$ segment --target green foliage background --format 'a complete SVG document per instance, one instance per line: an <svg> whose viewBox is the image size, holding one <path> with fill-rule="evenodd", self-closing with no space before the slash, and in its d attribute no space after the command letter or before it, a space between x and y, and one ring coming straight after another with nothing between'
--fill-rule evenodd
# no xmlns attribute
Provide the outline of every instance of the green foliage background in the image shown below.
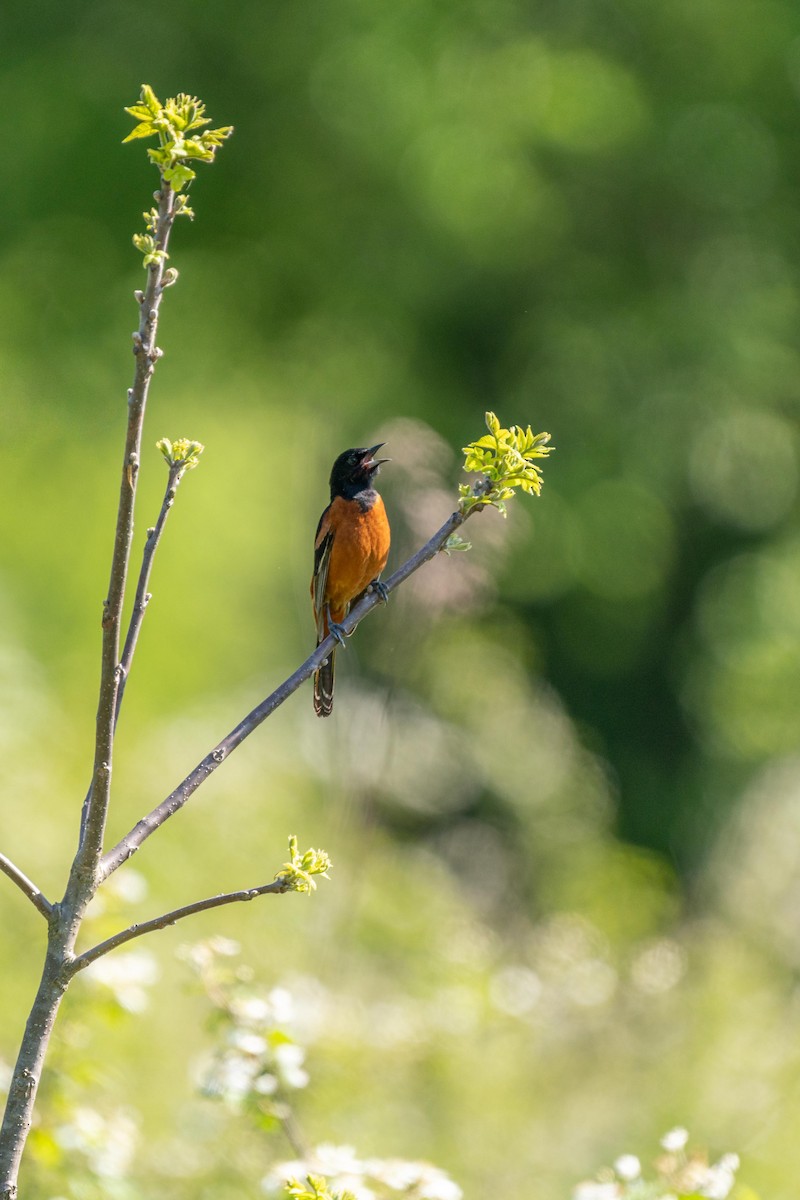
<svg viewBox="0 0 800 1200"><path fill-rule="evenodd" d="M155 570L154 597L123 713L111 834L121 834L307 653L313 634L307 596L311 541L332 460L343 447L386 439L394 461L381 477L395 532L394 562L435 529L454 503L459 447L480 435L484 409L554 435L543 497L472 519L473 553L435 564L362 628L341 665L335 717L323 726L304 691L276 715L135 861L149 883L148 915L203 894L271 879L291 832L332 854L333 881L309 903L288 896L209 915L150 944L161 962L150 1015L95 1034L84 1061L110 1064L104 1089L143 1112L142 1186L163 1195L240 1196L284 1149L227 1124L194 1097L189 1068L204 1042L203 1011L173 953L184 938L228 932L267 980L324 989L326 1015L309 1054L313 1083L298 1114L311 1140L353 1141L363 1153L433 1158L475 1195L557 1196L625 1148L646 1155L662 1130L680 1121L713 1150L738 1149L751 1184L773 1199L794 1197L800 1164L793 1109L798 1089L800 582L797 487L800 12L787 0L559 0L413 0L387 7L350 0L241 5L34 3L1 14L0 102L6 117L0 256L0 740L0 846L54 896L62 888L91 759L102 599L107 580L141 258L130 245L156 181L122 111L147 79L160 95L195 92L235 135L191 190L197 221L179 225L170 251L181 280L165 297L142 475L138 542L156 514L165 477L156 438L198 438L208 449L181 491ZM13 1055L37 971L41 921L9 886L0 889L3 924L0 1054Z"/></svg>

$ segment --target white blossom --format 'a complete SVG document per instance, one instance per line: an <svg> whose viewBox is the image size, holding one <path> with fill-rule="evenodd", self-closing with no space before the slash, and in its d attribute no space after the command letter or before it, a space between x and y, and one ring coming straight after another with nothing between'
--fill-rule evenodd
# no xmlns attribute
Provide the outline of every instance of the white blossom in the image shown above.
<svg viewBox="0 0 800 1200"><path fill-rule="evenodd" d="M684 1149L688 1141L689 1135L687 1130L682 1127L676 1127L664 1134L661 1140L661 1146L666 1150L673 1153Z"/></svg>
<svg viewBox="0 0 800 1200"><path fill-rule="evenodd" d="M419 1164L420 1170L416 1185L421 1200L462 1200L463 1193L461 1189L444 1171L429 1164Z"/></svg>
<svg viewBox="0 0 800 1200"><path fill-rule="evenodd" d="M276 1165L262 1181L262 1189L270 1195L280 1195L284 1183L289 1177L303 1178L310 1173L324 1175L333 1191L349 1190L359 1200L377 1200L377 1195L384 1196L383 1190L376 1192L372 1184L382 1185L402 1194L413 1194L416 1200L462 1200L462 1189L443 1171L425 1162L373 1159L361 1161L352 1146L339 1146L325 1143L316 1147L310 1160L280 1163Z"/></svg>
<svg viewBox="0 0 800 1200"><path fill-rule="evenodd" d="M230 1044L243 1054L255 1057L259 1057L265 1053L268 1047L267 1041L260 1035L246 1030L234 1028L229 1035Z"/></svg>
<svg viewBox="0 0 800 1200"><path fill-rule="evenodd" d="M235 1105L242 1101L253 1085L254 1077L259 1068L257 1060L236 1054L230 1054L215 1063L206 1080L205 1089L210 1095L218 1095L227 1102Z"/></svg>
<svg viewBox="0 0 800 1200"><path fill-rule="evenodd" d="M618 1183L608 1182L586 1181L577 1185L573 1192L572 1200L617 1200L622 1195Z"/></svg>
<svg viewBox="0 0 800 1200"><path fill-rule="evenodd" d="M306 1161L300 1160L276 1164L262 1180L262 1189L269 1195L283 1195L283 1184L290 1178L305 1178L309 1173L323 1175L334 1189L346 1188L355 1194L358 1200L373 1200L374 1194L371 1190L363 1188L364 1165L357 1157L353 1146L341 1146L325 1143L316 1147L310 1160Z"/></svg>
<svg viewBox="0 0 800 1200"><path fill-rule="evenodd" d="M272 1017L272 1011L269 1003L265 998L253 995L235 996L231 1001L230 1006L231 1012L235 1019L243 1025L254 1027L260 1027L266 1025Z"/></svg>
<svg viewBox="0 0 800 1200"><path fill-rule="evenodd" d="M208 939L206 943L213 955L228 957L236 957L241 951L241 947L239 943L233 939L222 936L215 936Z"/></svg>
<svg viewBox="0 0 800 1200"><path fill-rule="evenodd" d="M337 1145L330 1143L321 1143L315 1148L314 1159L318 1166L319 1171L324 1175L347 1173L358 1175L364 1174L364 1163L358 1159L355 1148L349 1145Z"/></svg>
<svg viewBox="0 0 800 1200"><path fill-rule="evenodd" d="M278 1079L272 1074L265 1072L258 1076L253 1085L253 1090L260 1095L273 1095L277 1091L279 1084Z"/></svg>
<svg viewBox="0 0 800 1200"><path fill-rule="evenodd" d="M633 1154L624 1154L617 1159L614 1164L614 1169L619 1178L625 1181L632 1181L640 1177L641 1173L641 1164L639 1159Z"/></svg>
<svg viewBox="0 0 800 1200"><path fill-rule="evenodd" d="M302 1047L293 1043L280 1043L274 1048L273 1055L278 1072L282 1081L287 1087L300 1088L307 1086L309 1079L308 1072L302 1067L305 1057L305 1053Z"/></svg>
<svg viewBox="0 0 800 1200"><path fill-rule="evenodd" d="M275 987L270 992L267 998L275 1023L282 1026L289 1024L293 1021L295 1005L293 997L289 990L283 987Z"/></svg>
<svg viewBox="0 0 800 1200"><path fill-rule="evenodd" d="M740 1159L738 1154L734 1153L727 1153L721 1157L717 1167L729 1170L734 1172L738 1170L740 1165Z"/></svg>
<svg viewBox="0 0 800 1200"><path fill-rule="evenodd" d="M710 1200L726 1200L735 1184L735 1171L738 1166L738 1157L734 1155L728 1155L716 1165L709 1167L699 1189L700 1194ZM732 1166L733 1161L737 1162L736 1167Z"/></svg>

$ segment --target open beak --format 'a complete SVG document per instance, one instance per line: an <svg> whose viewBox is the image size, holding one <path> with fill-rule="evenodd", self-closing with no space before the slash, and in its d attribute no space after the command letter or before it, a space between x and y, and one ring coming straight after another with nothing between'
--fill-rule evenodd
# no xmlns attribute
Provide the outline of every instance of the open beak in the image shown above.
<svg viewBox="0 0 800 1200"><path fill-rule="evenodd" d="M375 459L374 456L386 443L378 443L364 452L361 464L362 468L368 471L372 471L384 463L392 460L388 458Z"/></svg>

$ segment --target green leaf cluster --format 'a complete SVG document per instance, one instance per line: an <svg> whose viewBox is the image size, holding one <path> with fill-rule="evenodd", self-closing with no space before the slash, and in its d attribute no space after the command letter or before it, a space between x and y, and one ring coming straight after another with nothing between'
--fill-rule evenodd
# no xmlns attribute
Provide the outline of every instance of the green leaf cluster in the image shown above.
<svg viewBox="0 0 800 1200"><path fill-rule="evenodd" d="M472 547L472 543L464 539L457 533L453 533L447 539L442 547L442 551L448 556L454 552L468 552Z"/></svg>
<svg viewBox="0 0 800 1200"><path fill-rule="evenodd" d="M354 1194L348 1191L336 1192L331 1192L328 1187L327 1181L324 1177L308 1174L305 1183L295 1179L288 1179L285 1186L287 1195L298 1200L355 1200Z"/></svg>
<svg viewBox="0 0 800 1200"><path fill-rule="evenodd" d="M123 142L154 136L158 138L159 146L148 150L148 156L158 167L162 181L177 194L171 215L195 217L184 191L196 175L191 163L214 161L216 150L233 132L232 126L204 129L211 121L205 117L205 105L195 97L182 93L162 103L149 85L145 84L141 88L140 102L124 109L139 122ZM146 268L165 260L169 255L158 242L159 211L154 207L144 214L146 233L133 235L133 243L143 256L143 264Z"/></svg>
<svg viewBox="0 0 800 1200"><path fill-rule="evenodd" d="M547 457L554 448L547 444L550 438L549 433L534 434L530 426L503 428L495 414L489 410L485 417L488 433L462 449L465 456L464 471L479 473L480 477L473 485L461 484L459 490L461 511L466 512L487 505L495 506L505 517L506 513L505 501L513 497L518 487L529 494L540 495L543 475L535 460Z"/></svg>
<svg viewBox="0 0 800 1200"><path fill-rule="evenodd" d="M182 438L172 441L164 436L155 445L161 452L170 468L179 468L183 471L195 468L199 462L199 458L205 448L203 444L198 441Z"/></svg>
<svg viewBox="0 0 800 1200"><path fill-rule="evenodd" d="M317 887L314 877L318 875L327 878L331 863L328 854L323 850L308 849L301 855L298 850L298 840L295 835L289 838L290 859L276 875L275 880L284 882L288 890L309 893Z"/></svg>
<svg viewBox="0 0 800 1200"><path fill-rule="evenodd" d="M164 260L167 256L166 252L157 248L154 239L149 235L137 234L133 236L133 242L135 246L143 255L143 265L147 267L154 263Z"/></svg>
<svg viewBox="0 0 800 1200"><path fill-rule="evenodd" d="M148 150L149 159L158 166L162 179L177 192L181 192L196 176L189 162L213 162L218 148L233 132L233 126L203 129L212 122L205 115L205 105L197 98L181 93L162 104L149 85L145 84L141 87L140 102L124 109L139 122L124 141L157 136L159 143L157 148Z"/></svg>

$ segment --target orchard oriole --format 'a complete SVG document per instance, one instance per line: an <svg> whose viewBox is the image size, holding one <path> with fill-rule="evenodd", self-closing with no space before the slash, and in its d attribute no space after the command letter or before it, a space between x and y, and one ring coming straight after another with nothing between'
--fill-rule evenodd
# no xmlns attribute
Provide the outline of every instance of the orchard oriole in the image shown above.
<svg viewBox="0 0 800 1200"><path fill-rule="evenodd" d="M390 528L383 501L373 486L374 478L385 459L375 459L374 455L385 443L366 448L347 449L335 460L330 477L330 503L321 516L316 531L314 564L311 591L318 645L331 633L344 645L341 625L352 604L359 600L371 585L381 592L379 577L387 561L390 544ZM314 674L314 708L319 717L331 715L333 702L335 649Z"/></svg>

